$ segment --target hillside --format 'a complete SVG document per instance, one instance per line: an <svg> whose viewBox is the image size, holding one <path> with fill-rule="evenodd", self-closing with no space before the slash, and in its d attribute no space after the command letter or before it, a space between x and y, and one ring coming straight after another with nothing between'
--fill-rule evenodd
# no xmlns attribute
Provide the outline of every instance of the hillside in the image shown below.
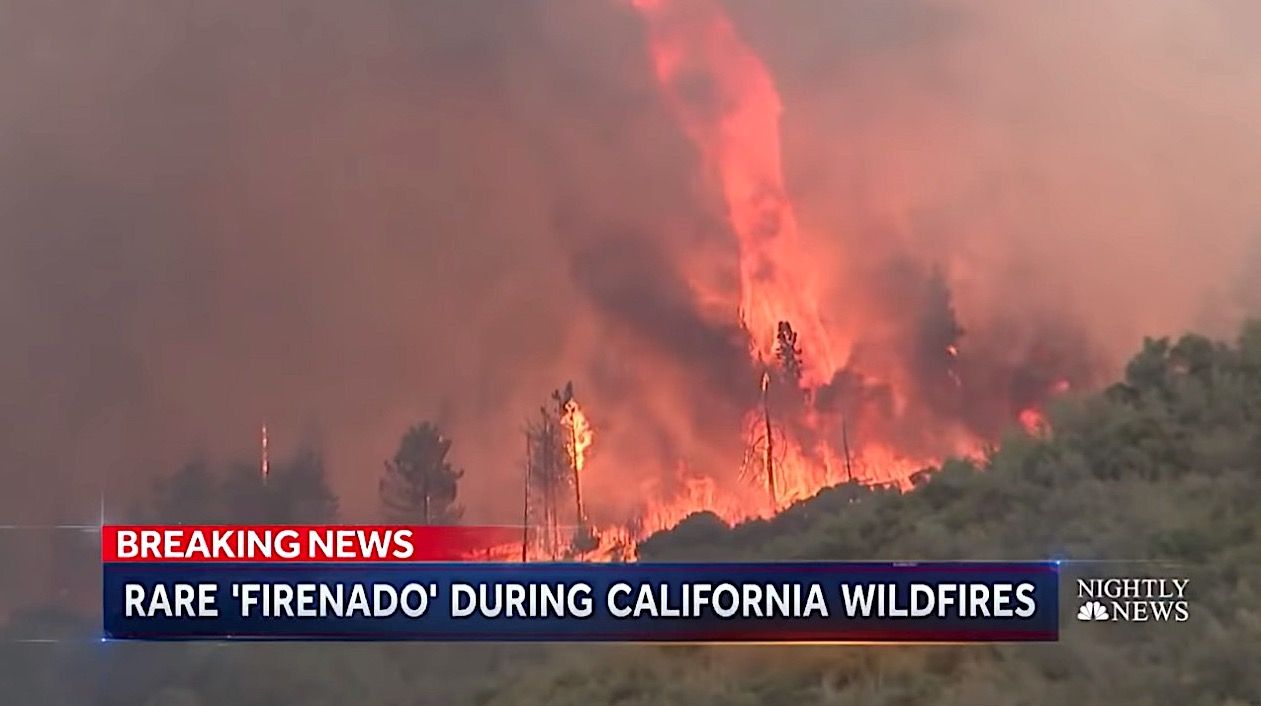
<svg viewBox="0 0 1261 706"><path fill-rule="evenodd" d="M486 701L493 704L1045 704L1255 704L1261 697L1261 506L1261 325L1253 324L1230 346L1190 334L1177 341L1149 340L1127 366L1123 381L1100 393L1064 401L1049 414L1053 433L1044 439L1013 433L978 464L951 460L912 493L871 491L848 485L830 489L772 519L728 528L712 515L698 515L640 545L643 560L1048 558L1110 560L1102 563L1065 563L1066 577L1101 569L1174 573L1191 577L1191 621L1176 625L1066 624L1059 645L883 648L620 648L574 651L492 689Z"/></svg>

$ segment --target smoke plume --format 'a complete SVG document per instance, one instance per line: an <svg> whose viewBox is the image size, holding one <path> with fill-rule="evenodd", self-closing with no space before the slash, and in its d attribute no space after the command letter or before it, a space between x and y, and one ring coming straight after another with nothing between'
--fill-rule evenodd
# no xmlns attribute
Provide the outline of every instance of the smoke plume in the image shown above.
<svg viewBox="0 0 1261 706"><path fill-rule="evenodd" d="M260 2L7 3L0 11L0 153L0 317L7 355L0 359L0 516L6 524L83 521L127 507L148 481L194 455L251 456L263 421L279 454L312 437L324 447L347 520L374 519L380 466L411 422L432 418L453 438L470 520L511 520L519 499L521 425L554 388L571 379L598 433L590 464L594 513L633 515L648 487L667 494L694 473L734 480L743 452L744 414L758 402L758 371L747 346L775 332L742 330L740 253L710 160L657 83L645 16L622 1ZM819 415L809 429L834 444L843 418L849 437L926 457L954 452L963 439L991 437L1063 384L1088 387L1109 376L1140 337L1193 327L1223 332L1254 307L1261 197L1246 186L1261 156L1261 50L1249 33L1261 10L1238 0L1110 0L1055 3L909 0L732 0L721 8L741 40L762 60L779 93L784 197L793 202L807 287L796 293L846 345L825 381L785 416ZM800 324L806 357L827 346Z"/></svg>

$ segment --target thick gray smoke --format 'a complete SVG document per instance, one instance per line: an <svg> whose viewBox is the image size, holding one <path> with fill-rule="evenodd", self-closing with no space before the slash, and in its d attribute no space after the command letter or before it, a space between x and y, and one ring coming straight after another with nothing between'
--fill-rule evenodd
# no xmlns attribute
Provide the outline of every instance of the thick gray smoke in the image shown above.
<svg viewBox="0 0 1261 706"><path fill-rule="evenodd" d="M6 3L0 10L0 323L6 356L0 357L0 523L83 521L130 503L143 483L194 455L249 457L265 420L279 452L313 436L323 443L347 519L373 519L377 475L404 428L420 418L435 419L453 436L471 519L500 519L518 501L503 480L516 477L522 422L555 387L572 378L607 448L638 448L646 467L738 424L739 403L755 392L727 382L744 376L733 312L715 315L683 283L705 280L730 289L732 246L716 191L656 92L637 15L617 1L253 2ZM788 0L772 3L732 0L732 18L769 65L783 95L786 174L807 236L836 256L819 264L830 276L829 318L843 322L899 313L885 278L896 261L941 274L966 348L1008 352L1013 366L1079 346L1108 369L1144 334L1232 324L1258 296L1243 280L1256 258L1261 196L1248 188L1261 157L1261 51L1246 30L1261 18L1252 3L1223 0L938 3L927 0ZM877 345L905 340L903 321L871 334ZM645 400L639 393L655 379L670 390Z"/></svg>

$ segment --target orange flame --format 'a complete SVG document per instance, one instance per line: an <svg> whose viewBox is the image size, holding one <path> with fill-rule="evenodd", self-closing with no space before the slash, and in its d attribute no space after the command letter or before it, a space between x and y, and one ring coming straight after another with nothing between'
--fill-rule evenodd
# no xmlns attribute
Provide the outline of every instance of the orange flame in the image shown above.
<svg viewBox="0 0 1261 706"><path fill-rule="evenodd" d="M1027 433L1034 436L1048 436L1051 431L1051 425L1042 407L1036 405L1022 409L1018 414L1018 420ZM1068 392L1070 388L1070 382L1066 379L1058 379L1047 388L1048 393L1051 397L1062 395Z"/></svg>
<svg viewBox="0 0 1261 706"><path fill-rule="evenodd" d="M1027 433L1034 436L1040 436L1045 434L1048 430L1048 423L1044 413L1039 407L1028 407L1019 411L1018 418L1020 423Z"/></svg>
<svg viewBox="0 0 1261 706"><path fill-rule="evenodd" d="M585 414L575 400L571 398L565 402L563 414L560 421L565 433L565 442L569 456L573 463L574 470L581 471L586 465L588 452L594 440L594 432Z"/></svg>
<svg viewBox="0 0 1261 706"><path fill-rule="evenodd" d="M652 500L632 524L606 526L597 532L600 547L587 558L633 555L633 540L673 525L697 511L711 511L728 523L771 515L841 479L884 483L899 482L920 466L873 442L858 456L851 456L847 441L841 456L820 433L818 447L808 452L792 436L772 427L768 402L773 372L760 361L776 360L780 322L790 322L810 344L796 383L805 395L831 380L844 357L835 354L833 345L848 349L849 342L829 335L811 290L813 261L802 253L797 218L783 179L779 127L781 100L767 67L743 40L716 0L630 0L645 22L652 64L666 102L697 149L724 198L727 218L738 243L740 258L740 319L751 339L750 357L761 366L762 409L749 411L751 423L760 419L764 450L764 479L771 492L754 492L753 488L720 489L714 477L682 471L667 494L654 485L640 489ZM591 429L573 402L562 421L573 429L576 466L582 467ZM822 422L811 412L803 422L813 429ZM843 467L846 477L833 472Z"/></svg>
<svg viewBox="0 0 1261 706"><path fill-rule="evenodd" d="M766 65L742 39L718 0L629 0L644 21L652 67L666 103L697 150L724 201L727 219L738 244L740 269L738 315L750 338L750 357L760 370L761 409L749 410L746 425L763 444L762 487L731 487L717 482L718 476L681 468L668 489L646 480L640 496L650 500L630 522L606 522L593 533L599 547L583 556L588 559L635 558L635 541L653 532L669 528L698 511L709 511L728 523L772 515L830 485L845 481L908 488L914 473L939 461L923 452L903 453L891 437L872 432L871 422L851 410L811 404L843 367L850 368L851 331L830 329L819 310L820 293L814 290L818 261L802 250L805 245L783 175L780 135L781 99ZM908 375L895 368L882 368L849 378L861 387L869 376L881 392L880 419L915 418L909 407ZM593 433L585 416L572 400L565 407L562 422L569 431L575 468L584 468ZM940 451L974 457L982 446L965 427L948 427L941 432ZM796 335L788 342L793 374L780 377L765 361L784 361L781 323L791 324L788 334L801 333L804 349L795 350ZM963 389L959 346L950 342L941 351L948 360L946 373L957 389ZM1044 430L1046 421L1038 407L1020 412L1021 423ZM1055 393L1067 390L1067 382L1054 386ZM786 404L780 399L796 394L801 396Z"/></svg>
<svg viewBox="0 0 1261 706"><path fill-rule="evenodd" d="M697 0L685 3L668 0L635 0L634 5L647 22L654 70L672 110L700 152L708 169L716 176L726 204L728 220L740 243L741 294L740 317L753 339L754 353L770 360L774 352L776 326L783 320L803 329L815 350L814 366L807 372L808 382L823 383L837 368L813 294L802 289L803 273L797 271L798 223L782 177L779 119L782 108L778 92L764 63L741 39L732 23L714 0ZM704 96L695 90L698 77L705 80Z"/></svg>

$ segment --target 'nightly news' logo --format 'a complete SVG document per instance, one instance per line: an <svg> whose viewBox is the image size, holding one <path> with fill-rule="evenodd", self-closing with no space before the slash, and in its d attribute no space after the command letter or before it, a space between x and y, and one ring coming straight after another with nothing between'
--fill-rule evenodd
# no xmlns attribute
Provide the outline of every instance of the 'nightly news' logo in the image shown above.
<svg viewBox="0 0 1261 706"><path fill-rule="evenodd" d="M1077 580L1077 594L1081 604L1076 614L1078 621L1104 622L1186 622L1189 617L1187 590L1189 578L1149 578L1128 577L1124 578L1097 578Z"/></svg>

